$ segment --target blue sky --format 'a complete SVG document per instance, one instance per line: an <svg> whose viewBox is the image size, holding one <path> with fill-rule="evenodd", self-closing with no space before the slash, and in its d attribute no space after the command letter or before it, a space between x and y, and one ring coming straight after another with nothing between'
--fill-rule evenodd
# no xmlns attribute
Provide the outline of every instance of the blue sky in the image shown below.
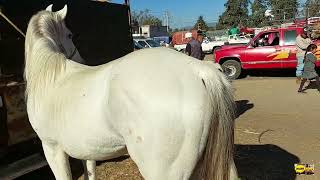
<svg viewBox="0 0 320 180"><path fill-rule="evenodd" d="M214 22L218 20L219 16L223 13L224 9L224 5L227 0L160 0L130 0L132 10L140 10L149 9L153 15L157 16L161 19L164 19L164 12L167 10L170 14L170 25L173 27L181 27L186 26L193 25L198 17L201 15L203 15L206 22ZM118 2L123 3L125 0L113 0L113 2ZM305 2L305 0L299 0L301 4L301 2Z"/></svg>

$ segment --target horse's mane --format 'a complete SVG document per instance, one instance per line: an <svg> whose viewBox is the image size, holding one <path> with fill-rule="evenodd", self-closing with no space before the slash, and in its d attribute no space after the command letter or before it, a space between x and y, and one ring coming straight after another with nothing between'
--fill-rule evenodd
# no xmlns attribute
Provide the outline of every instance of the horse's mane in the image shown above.
<svg viewBox="0 0 320 180"><path fill-rule="evenodd" d="M27 82L26 95L29 97L31 94L35 96L44 95L49 87L51 87L58 78L61 73L65 70L66 63L66 59L65 55L60 52L59 45L61 45L60 38L63 34L64 20L60 16L55 13L47 11L41 11L32 17L29 23L27 30L25 45L25 78Z"/></svg>

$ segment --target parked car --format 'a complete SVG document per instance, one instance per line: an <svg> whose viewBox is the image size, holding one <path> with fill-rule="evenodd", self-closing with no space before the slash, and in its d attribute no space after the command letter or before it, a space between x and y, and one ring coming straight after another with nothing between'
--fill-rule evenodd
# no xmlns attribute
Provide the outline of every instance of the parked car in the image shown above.
<svg viewBox="0 0 320 180"><path fill-rule="evenodd" d="M235 35L231 35L229 36L227 44L246 44L250 42L250 38L248 38L245 36L244 36L237 34L233 34Z"/></svg>
<svg viewBox="0 0 320 180"><path fill-rule="evenodd" d="M171 41L171 38L168 36L162 36L158 37L153 37L153 40L157 41L161 46L163 46L168 47Z"/></svg>
<svg viewBox="0 0 320 180"><path fill-rule="evenodd" d="M134 41L144 48L152 48L161 47L160 43L159 43L152 39L148 38L146 39L134 39Z"/></svg>
<svg viewBox="0 0 320 180"><path fill-rule="evenodd" d="M303 32L303 27L296 27L292 28L289 28L280 28L263 31L256 35L248 44L244 45L232 45L234 46L225 45L220 49L215 51L214 54L215 61L221 65L226 73L230 79L236 79L241 75L242 70L247 69L278 69L287 68L295 69L297 64L296 53L297 52L296 45L296 37ZM320 60L317 63L318 68L320 65ZM313 42L317 44L317 42Z"/></svg>
<svg viewBox="0 0 320 180"><path fill-rule="evenodd" d="M226 43L223 41L214 41L204 40L202 44L202 49L204 53L212 53L217 49L218 49L223 45ZM186 48L186 45L188 44L183 44L179 45L174 45L174 47L177 51L184 52Z"/></svg>
<svg viewBox="0 0 320 180"><path fill-rule="evenodd" d="M134 48L134 50L139 50L144 48L144 47L140 45L137 41L133 40Z"/></svg>

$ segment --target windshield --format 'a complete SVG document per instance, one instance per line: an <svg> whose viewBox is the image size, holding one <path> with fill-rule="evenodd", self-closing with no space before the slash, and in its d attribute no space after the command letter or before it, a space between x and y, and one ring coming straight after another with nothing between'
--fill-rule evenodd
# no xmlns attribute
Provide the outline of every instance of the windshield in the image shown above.
<svg viewBox="0 0 320 180"><path fill-rule="evenodd" d="M135 41L134 42L134 48L137 49L143 49L143 46L142 46L138 43Z"/></svg>
<svg viewBox="0 0 320 180"><path fill-rule="evenodd" d="M153 40L146 40L147 43L152 47L160 47L161 46L160 43L157 42Z"/></svg>

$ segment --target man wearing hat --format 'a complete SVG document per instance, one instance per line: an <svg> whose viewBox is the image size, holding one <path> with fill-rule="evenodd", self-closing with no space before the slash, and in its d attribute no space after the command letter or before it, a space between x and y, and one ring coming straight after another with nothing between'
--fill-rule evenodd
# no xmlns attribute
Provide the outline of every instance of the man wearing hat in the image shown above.
<svg viewBox="0 0 320 180"><path fill-rule="evenodd" d="M298 84L301 79L302 73L303 73L304 65L304 61L305 51L308 46L312 43L312 40L308 37L308 33L307 28L304 28L303 32L302 34L297 36L296 41L297 51L296 55L297 59L297 65L296 70L297 82Z"/></svg>
<svg viewBox="0 0 320 180"><path fill-rule="evenodd" d="M197 39L194 39L189 42L186 47L186 51L188 55L200 60L203 60L204 58L204 54L202 50L202 44L204 36L203 35L201 31L198 31L197 34Z"/></svg>

